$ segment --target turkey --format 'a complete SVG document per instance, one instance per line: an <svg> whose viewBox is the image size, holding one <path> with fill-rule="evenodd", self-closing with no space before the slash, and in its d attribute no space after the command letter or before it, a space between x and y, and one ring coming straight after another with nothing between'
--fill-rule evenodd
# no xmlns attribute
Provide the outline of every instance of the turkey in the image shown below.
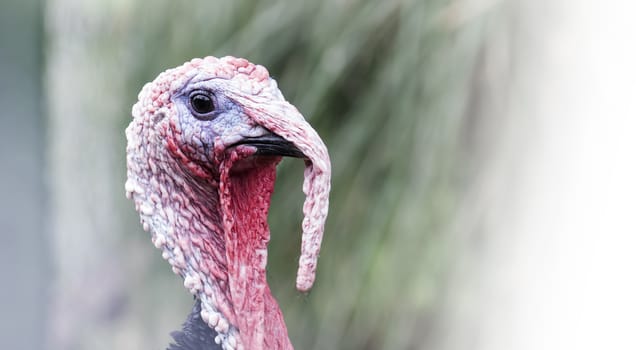
<svg viewBox="0 0 636 350"><path fill-rule="evenodd" d="M144 230L150 232L154 246L160 250L174 272L183 278L183 284L195 298L195 304L181 331L173 333L174 341L169 350L200 349L293 349L281 311L266 282L267 247L270 237L267 216L278 164L284 155L305 160L302 238L296 287L301 292L309 291L313 284L328 207L331 165L325 144L293 105L287 102L265 68L236 57L206 57L163 72L152 82L144 86L132 111L133 119L127 129L127 180L125 186L127 196L133 200Z"/></svg>

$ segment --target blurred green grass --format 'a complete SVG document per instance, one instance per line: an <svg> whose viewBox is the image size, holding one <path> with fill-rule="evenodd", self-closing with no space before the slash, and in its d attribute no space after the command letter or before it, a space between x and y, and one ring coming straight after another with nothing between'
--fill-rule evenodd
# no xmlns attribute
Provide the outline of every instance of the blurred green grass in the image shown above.
<svg viewBox="0 0 636 350"><path fill-rule="evenodd" d="M108 219L114 230L103 249L102 260L115 259L130 275L119 288L124 307L110 320L88 328L79 339L68 340L74 348L154 348L167 345L168 328L177 329L188 310L189 296L140 228L132 206L123 198L124 166L124 129L130 120L130 108L143 84L162 71L195 57L235 55L267 67L288 100L296 106L317 130L329 148L334 170L330 209L315 288L307 297L293 290L300 241L302 164L286 159L281 165L270 215L272 237L269 259L269 281L284 313L293 343L299 349L424 349L436 322L445 273L453 260L449 231L455 219L467 165L462 142L468 121L466 111L472 74L491 9L480 2L456 2L436 0L386 1L191 1L97 1L81 4L68 0L48 1L49 98L52 106L50 138L55 150L52 159L68 152L89 152L78 157L92 163L96 152L106 152L108 174L82 174L114 191L98 191L95 197L106 196L111 199L86 210L97 217L91 226ZM102 145L79 149L55 139L58 132L70 123L79 123L99 137L108 139L106 151ZM60 83L58 70L73 73L75 84ZM73 216L58 213L60 232ZM65 182L64 169L58 169L57 181ZM74 110L67 107L79 99L79 106ZM68 200L63 188L56 193Z"/></svg>

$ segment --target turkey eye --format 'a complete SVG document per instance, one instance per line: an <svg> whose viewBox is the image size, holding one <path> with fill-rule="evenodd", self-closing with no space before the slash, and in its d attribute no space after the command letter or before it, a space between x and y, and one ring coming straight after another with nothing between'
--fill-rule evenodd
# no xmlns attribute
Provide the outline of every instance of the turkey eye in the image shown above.
<svg viewBox="0 0 636 350"><path fill-rule="evenodd" d="M206 115L214 111L215 109L214 103L212 97L208 94L200 92L194 92L190 97L190 104L192 109L195 114L202 115Z"/></svg>

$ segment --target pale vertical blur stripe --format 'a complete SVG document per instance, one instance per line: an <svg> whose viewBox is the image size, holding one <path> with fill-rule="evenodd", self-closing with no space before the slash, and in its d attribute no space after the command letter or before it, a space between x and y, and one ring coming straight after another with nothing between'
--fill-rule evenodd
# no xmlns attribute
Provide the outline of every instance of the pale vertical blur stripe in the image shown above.
<svg viewBox="0 0 636 350"><path fill-rule="evenodd" d="M442 337L463 339L444 348L464 349L636 349L636 67L636 4L628 1L523 1L509 4L509 28L515 52L510 62L511 72L508 84L493 88L506 101L501 120L514 121L498 127L500 132L486 161L487 169L479 186L490 186L482 200L488 206L484 230L490 237L480 253L466 261L453 280L456 288L465 288L469 305L454 304Z"/></svg>
<svg viewBox="0 0 636 350"><path fill-rule="evenodd" d="M47 219L48 195L45 190L43 139L45 119L42 114L45 107L42 101L43 92L40 84L43 61L41 55L42 32L39 25L42 11L42 2L38 0L21 1L3 1L0 12L0 281L0 347L4 349L43 349L50 276L50 261Z"/></svg>

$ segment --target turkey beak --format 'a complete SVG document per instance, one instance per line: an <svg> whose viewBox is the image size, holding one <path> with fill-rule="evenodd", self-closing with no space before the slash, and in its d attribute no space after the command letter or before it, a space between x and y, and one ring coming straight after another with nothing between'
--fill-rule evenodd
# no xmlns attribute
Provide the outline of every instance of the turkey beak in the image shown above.
<svg viewBox="0 0 636 350"><path fill-rule="evenodd" d="M270 156L285 156L297 158L307 158L304 153L299 150L293 143L275 134L271 133L256 137L249 137L242 140L232 146L245 145L254 146L257 150L255 155Z"/></svg>

